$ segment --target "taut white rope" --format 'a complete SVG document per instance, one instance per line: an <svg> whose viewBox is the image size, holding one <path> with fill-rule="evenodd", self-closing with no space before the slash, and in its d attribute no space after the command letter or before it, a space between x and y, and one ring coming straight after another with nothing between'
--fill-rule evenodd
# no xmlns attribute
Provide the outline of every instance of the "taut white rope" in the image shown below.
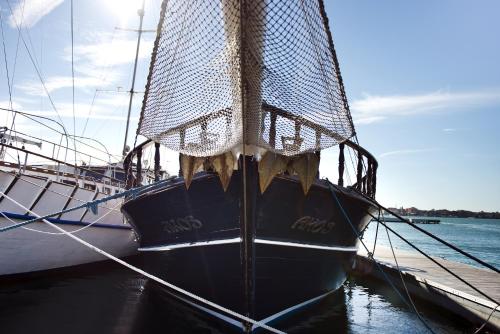
<svg viewBox="0 0 500 334"><path fill-rule="evenodd" d="M239 319L250 323L257 327L261 327L271 332L283 334L284 332L269 326L264 323L255 320L231 310L208 300L194 294L168 282L143 270L128 263L118 258L74 235L66 231L57 225L52 223L45 219L41 219L47 224L57 230L65 234L79 243L108 258L134 271L171 289L177 292L187 296L197 301L214 308ZM40 218L41 216L25 207L12 198L1 191L0 194L1 195L23 209Z"/></svg>
<svg viewBox="0 0 500 334"><path fill-rule="evenodd" d="M122 204L123 203L119 203L112 208L114 209L111 209L100 217L92 222L76 230L69 232L64 233L60 232L52 232L42 231L30 228L23 226L20 227L23 229L28 230L34 232L51 235L63 235L67 233L72 234L74 234L82 231L92 226L100 221L115 210L116 208ZM10 218L2 212L0 212L0 215L7 219L9 221L13 224L17 224L14 220Z"/></svg>

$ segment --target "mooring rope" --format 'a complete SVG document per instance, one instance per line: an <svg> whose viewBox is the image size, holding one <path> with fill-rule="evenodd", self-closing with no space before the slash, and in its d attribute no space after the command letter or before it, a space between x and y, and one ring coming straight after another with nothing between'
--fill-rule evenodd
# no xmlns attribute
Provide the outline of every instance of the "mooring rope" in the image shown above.
<svg viewBox="0 0 500 334"><path fill-rule="evenodd" d="M493 308L491 312L490 312L488 317L482 324L473 334L477 334L481 332L484 327L488 324L490 319L495 312L496 311L500 311L500 305L497 304L496 307Z"/></svg>
<svg viewBox="0 0 500 334"><path fill-rule="evenodd" d="M371 258L373 259L375 255L376 246L377 244L378 234L379 226L379 222L377 221L376 231L375 236L373 248L373 250L371 254ZM381 211L379 208L379 216L380 218ZM370 258L370 254L368 254L369 256ZM363 229L366 230L366 229L367 228ZM367 226L368 227L369 223Z"/></svg>
<svg viewBox="0 0 500 334"><path fill-rule="evenodd" d="M88 202L82 199L78 199L77 197L69 195L50 189L48 186L45 190L45 192L49 192L71 200L73 200L80 203L86 203ZM45 185L46 187L46 184L42 185L38 184L20 176L15 176L17 177L22 181L37 187L43 190ZM109 209L109 207L104 205L102 206ZM120 210L112 209L118 211ZM0 172L4 172L2 171L0 171Z"/></svg>
<svg viewBox="0 0 500 334"><path fill-rule="evenodd" d="M390 237L387 227L385 228L390 247L396 266L398 272L403 286L407 296L416 314L420 317L422 317L421 316L411 296L406 284L404 280L403 274L399 266L399 265ZM383 212L382 215L382 219L385 224L385 217ZM377 230L379 226L379 223L377 220Z"/></svg>
<svg viewBox="0 0 500 334"><path fill-rule="evenodd" d="M389 227L387 226L385 221L383 222L378 218L374 217L371 213L367 212L376 222L381 224L385 227L386 231L390 231L421 254L432 262L463 283L493 303L497 306L492 307L492 310L489 316L485 321L474 334L479 333L485 326L495 311L499 310L500 305L497 301L468 282L457 274L452 271L424 252L412 243L406 239ZM395 258L395 260L399 270L400 269ZM390 242L389 234L388 237ZM392 250L392 243L391 248Z"/></svg>
<svg viewBox="0 0 500 334"><path fill-rule="evenodd" d="M97 213L98 205L105 202L123 197L130 196L135 197L140 193L146 190L152 190L160 188L173 179L174 178L170 178L165 180L161 181L148 185L141 186L131 189L99 199L87 202L81 205L66 209L42 216L25 221L17 224L4 227L0 228L0 232L3 232L18 228L31 223L50 218L57 215L77 210L82 208L86 208L90 209L93 213ZM9 197L0 191L0 195L1 194L7 198Z"/></svg>
<svg viewBox="0 0 500 334"><path fill-rule="evenodd" d="M84 226L68 233L75 234L80 232L92 226L100 221L110 214L123 203L119 203L116 205L111 209L100 217ZM54 235L64 235L65 233L54 232L42 231L26 227L27 226L21 226L21 228L26 230L43 234ZM9 221L14 224L16 224L16 222L12 219L7 216L4 212L0 212L0 215L7 219Z"/></svg>
<svg viewBox="0 0 500 334"><path fill-rule="evenodd" d="M425 234L435 240L441 243L459 253L489 269L499 274L500 274L500 270L494 266L488 263L461 249L454 245L423 229L417 226L413 223L394 212L383 206L375 200L365 195L360 192L356 192L369 201L378 208L392 215L397 218L401 221L409 225L415 229Z"/></svg>
<svg viewBox="0 0 500 334"><path fill-rule="evenodd" d="M259 321L255 320L217 304L166 281L126 262L101 249L78 237L66 231L57 225L50 222L43 216L38 215L1 191L0 190L0 195L3 196L24 210L38 217L37 220L41 220L50 226L78 242L79 243L108 258L122 265L127 268L132 270L179 293L187 296L199 302L246 322L253 324L254 326L263 328L271 332L282 334L286 332L284 332L269 326Z"/></svg>
<svg viewBox="0 0 500 334"><path fill-rule="evenodd" d="M477 288L473 285L445 266L432 257L427 254L418 247L382 222L379 221L383 226L413 248L418 252L448 273L472 289L496 305L500 304L495 299L484 292ZM368 213L373 219L378 220L374 216Z"/></svg>
<svg viewBox="0 0 500 334"><path fill-rule="evenodd" d="M360 236L359 232L353 224L349 216L345 210L338 197L335 192L333 185L328 179L326 179L331 193L336 202L338 207L342 213L345 219L349 224L358 240L359 240L367 252L370 253L368 248ZM406 305L410 309L412 309L411 305L408 302L394 284L383 270L379 263L377 261L373 261L378 269L381 273L384 278L390 285L397 294ZM418 318L423 324L431 333L436 333L432 329L427 323L421 316L418 312L416 314Z"/></svg>

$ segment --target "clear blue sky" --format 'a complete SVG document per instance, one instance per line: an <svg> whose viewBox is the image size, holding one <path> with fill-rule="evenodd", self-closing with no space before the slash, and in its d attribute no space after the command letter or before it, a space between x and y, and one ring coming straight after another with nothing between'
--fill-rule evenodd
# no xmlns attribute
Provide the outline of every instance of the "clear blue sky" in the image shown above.
<svg viewBox="0 0 500 334"><path fill-rule="evenodd" d="M500 2L495 0L428 0L410 1L388 0L325 0L331 27L344 81L360 142L379 159L378 199L385 205L412 206L427 209L438 208L500 211L500 132L497 128L500 124ZM122 93L98 92L92 108L91 103L96 89L114 90L118 87L129 90L136 35L130 32L114 31L116 26L134 28L138 25L136 9L141 3L136 0L75 0L76 133L82 133L90 111L90 117L85 134L102 140L117 153L121 151L127 106L127 95ZM66 127L72 131L69 0L1 0L0 4L10 78L14 72L13 106L23 110L57 117L44 93L22 42L19 47L15 73L13 69L18 34L15 21L20 21L23 7L23 35L43 77ZM141 53L136 90L143 90L154 36L146 33ZM147 0L144 28L156 28L160 0ZM9 103L5 65L0 44L0 106L7 107ZM336 169L334 155L325 151L321 170L323 175L334 177L330 169ZM130 130L134 133L142 95L137 95ZM16 14L13 18L10 7Z"/></svg>

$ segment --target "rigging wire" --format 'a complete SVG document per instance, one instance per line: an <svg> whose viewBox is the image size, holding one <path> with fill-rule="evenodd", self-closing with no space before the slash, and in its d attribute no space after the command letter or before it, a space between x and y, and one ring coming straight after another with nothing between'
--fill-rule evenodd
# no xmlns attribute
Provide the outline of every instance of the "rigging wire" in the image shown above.
<svg viewBox="0 0 500 334"><path fill-rule="evenodd" d="M95 89L95 91L92 100L86 120L82 131L81 136L84 136L85 130L86 132L87 127L91 114L93 110L94 105L98 91L98 89Z"/></svg>
<svg viewBox="0 0 500 334"><path fill-rule="evenodd" d="M61 147L61 145L49 140L45 139L25 133L24 133L20 131L13 130L14 136L18 136L19 135L37 140L41 142L42 143L46 143L59 148ZM108 156L108 160L105 160L98 157L93 154L83 153L85 152L78 151L78 154L83 155L84 155L88 158L94 159L100 161L105 164L111 163L111 156L108 152L99 150L99 149L95 147L90 147L95 150L105 154ZM105 150L107 150L105 146L99 142L95 141L97 143L104 147ZM88 146L90 145L85 145Z"/></svg>
<svg viewBox="0 0 500 334"><path fill-rule="evenodd" d="M399 238L409 245L429 260L454 277L487 299L495 304L500 304L495 299L484 292L477 288L466 280L461 277L457 274L427 254L418 247L395 231L379 220L380 223ZM378 219L371 214L372 213L367 212L374 220Z"/></svg>
<svg viewBox="0 0 500 334"><path fill-rule="evenodd" d="M63 124L62 124L55 120L48 117L41 116L28 113L13 109L9 109L0 107L0 110L12 112L18 114L31 120L34 122L39 124L65 137L67 142L65 148L71 150L68 143L67 138L71 138L72 136L68 134ZM93 138L89 137L75 136L75 140L79 143L102 153L106 154L108 157L113 158L117 161L120 161L121 156L111 154L107 149L104 144ZM53 122L58 125L64 130L62 132L36 119L36 118L40 118L48 121ZM81 140L76 139L80 138L93 141L97 143L104 148L104 151Z"/></svg>
<svg viewBox="0 0 500 334"><path fill-rule="evenodd" d="M88 112L83 130L82 131L81 136L84 136L85 132L87 128L90 117L93 111L94 104L98 93L98 89L96 87L92 100L91 105ZM112 67L111 65L110 58L109 56L106 61L106 65L103 67L102 72L100 76L100 80L104 83L108 80L107 79L109 72L116 64L115 63ZM113 45L117 29L115 28L113 31L109 45Z"/></svg>
<svg viewBox="0 0 500 334"><path fill-rule="evenodd" d="M7 77L7 81L9 97L9 107L13 108L12 107L12 88L10 83L10 79L6 49L4 31L3 20L3 16L1 10L0 12L0 23L2 40L3 52L5 67Z"/></svg>
<svg viewBox="0 0 500 334"><path fill-rule="evenodd" d="M486 325L488 324L490 319L495 312L496 311L500 311L500 306L498 303L495 308L494 306L488 317L482 324L473 334L477 334L481 332Z"/></svg>
<svg viewBox="0 0 500 334"><path fill-rule="evenodd" d="M77 154L75 136L76 138L76 129L75 106L75 84L74 61L74 17L73 0L70 0L70 9L71 41L71 64L72 86L72 105L73 127L73 136L74 152L75 166L77 163ZM77 174L75 169L75 178L78 179Z"/></svg>
<svg viewBox="0 0 500 334"><path fill-rule="evenodd" d="M3 21L3 17L1 11L0 12L0 22L2 39L3 51L4 58L5 64L5 68L7 77L7 81L9 97L9 106L11 109L13 105L12 98L12 85L10 79L8 65L7 53L6 49L4 32ZM13 115L12 122L10 129L11 132L15 125L15 115ZM16 151L17 155L17 159L20 166L20 160L19 151ZM4 151L5 149L6 148L2 147L1 151Z"/></svg>
<svg viewBox="0 0 500 334"><path fill-rule="evenodd" d="M104 256L140 274L169 288L198 302L209 306L225 313L231 316L254 325L257 329L259 327L275 333L285 333L273 327L272 327L261 321L257 321L249 317L222 306L179 287L126 262L95 246L74 235L55 224L49 221L36 213L15 200L8 195L0 191L0 195L1 195L12 202L19 207L27 211L37 217L48 225L83 245Z"/></svg>
<svg viewBox="0 0 500 334"><path fill-rule="evenodd" d="M20 34L18 31L17 36L17 38L16 47L13 66L11 79L10 84L11 90L10 94L13 94L14 84L14 79L16 72L16 70L18 55L20 40ZM24 14L26 1L24 0L23 3L21 10L21 20L20 24L22 25L24 22ZM9 102L9 107L12 108L12 106L13 108L11 96ZM13 119L11 128L14 126L15 116L14 114L14 119Z"/></svg>
<svg viewBox="0 0 500 334"><path fill-rule="evenodd" d="M376 231L375 236L373 248L373 250L371 254L372 259L373 258L375 253L378 237L379 225L380 225L378 221L377 222ZM378 215L380 219L381 212L380 208Z"/></svg>
<svg viewBox="0 0 500 334"><path fill-rule="evenodd" d="M25 39L22 33L22 29L15 17L14 12L11 5L9 0L6 0L7 3L15 24L27 53L30 60L35 69L35 71L44 89L45 94L46 94L53 109L55 111L60 122L64 124L58 110L46 85L42 75L32 54L30 51Z"/></svg>
<svg viewBox="0 0 500 334"><path fill-rule="evenodd" d="M87 229L102 220L107 216L117 209L122 203L120 202L114 206L112 210L110 210L98 218L84 226L75 230L68 232L70 234L75 234ZM43 231L23 226L21 228L26 230L43 234L54 235L63 235L66 233L57 232L53 232ZM17 223L12 219L7 216L4 212L0 212L0 215L4 217L6 219L13 224Z"/></svg>
<svg viewBox="0 0 500 334"><path fill-rule="evenodd" d="M354 233L354 234L361 243L365 249L368 254L369 250L359 233L359 232L353 224L349 216L345 210L338 197L335 191L334 185L327 179L326 179L328 183L330 191L337 205L345 219L347 221ZM406 305L407 307L411 309L411 306L394 284L383 270L379 263L377 261L373 261L376 267L380 272L384 278L390 285L392 288ZM419 316L418 317L425 326L427 328L433 333L434 332L428 325L424 319Z"/></svg>
<svg viewBox="0 0 500 334"><path fill-rule="evenodd" d="M360 194L364 197L374 204L374 205L397 218L408 225L432 238L433 239L443 244L457 252L476 262L489 269L500 275L500 270L494 266L476 257L446 241L431 233L417 226L413 223L394 212L383 206L379 203L373 199L372 199L361 193Z"/></svg>
<svg viewBox="0 0 500 334"><path fill-rule="evenodd" d="M395 252L392 244L387 226L385 226L385 228L390 247L400 278L405 291L409 301L411 304L415 313L416 313L419 318L423 318L422 317L413 301L406 284L401 270L399 266ZM433 331L428 325L425 321L424 323L432 333ZM383 211L382 214L382 219L385 224L385 217ZM377 230L379 225L377 221Z"/></svg>

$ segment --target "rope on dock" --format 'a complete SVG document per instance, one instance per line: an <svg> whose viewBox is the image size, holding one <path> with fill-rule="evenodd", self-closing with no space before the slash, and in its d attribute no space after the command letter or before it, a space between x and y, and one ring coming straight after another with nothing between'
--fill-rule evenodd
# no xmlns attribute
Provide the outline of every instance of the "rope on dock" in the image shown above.
<svg viewBox="0 0 500 334"><path fill-rule="evenodd" d="M250 323L255 326L263 328L271 332L282 334L286 332L284 332L269 326L262 322L255 320L217 304L179 287L126 262L99 248L74 235L58 226L48 221L45 216L41 216L35 213L1 191L0 194L24 210L26 210L38 218L35 220L40 220L83 245L100 254L146 277L179 293L189 297L201 303L209 306L241 320ZM131 194L133 193L127 191L118 195L122 195L125 193ZM16 228L23 225L17 224ZM55 214L48 215L48 216L49 218ZM138 187L133 189L137 191ZM31 220L27 222L33 222Z"/></svg>
<svg viewBox="0 0 500 334"><path fill-rule="evenodd" d="M353 224L349 216L345 210L338 197L335 192L333 184L327 179L329 189L338 207L342 213L345 219L349 224L358 240L359 240L367 252L370 253L368 248L364 242L359 232ZM381 273L384 278L390 285L397 294L406 305L408 308L412 309L411 305L408 302L383 270L378 262L374 261L377 268ZM418 318L423 324L431 333L435 333L433 330L421 316L419 312L414 307L414 311L415 311Z"/></svg>

